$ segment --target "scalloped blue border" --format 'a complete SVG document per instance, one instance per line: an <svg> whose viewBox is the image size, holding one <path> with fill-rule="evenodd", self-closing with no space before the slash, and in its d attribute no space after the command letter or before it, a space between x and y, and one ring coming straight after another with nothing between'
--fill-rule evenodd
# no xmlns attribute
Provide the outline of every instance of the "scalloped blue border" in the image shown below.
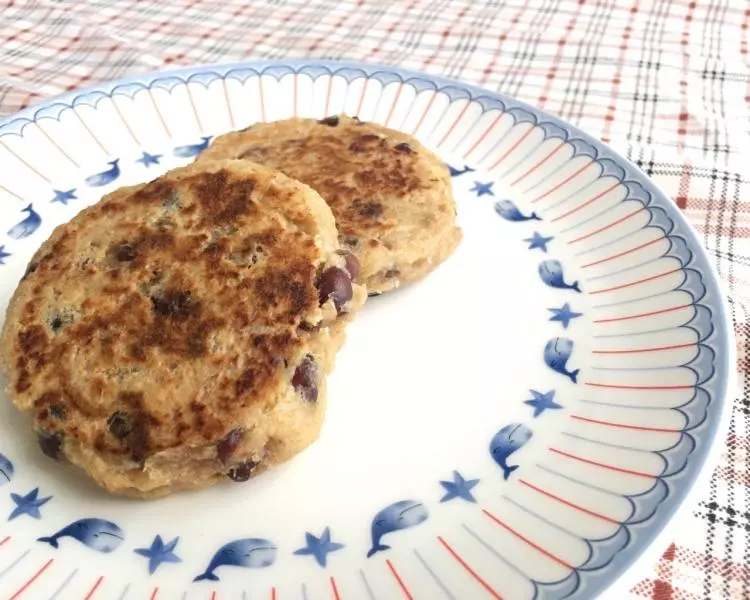
<svg viewBox="0 0 750 600"><path fill-rule="evenodd" d="M148 88L173 79L180 83L195 82L205 85L215 78L231 76L243 81L252 76L264 74L276 76L297 72L315 77L334 73L350 80L359 77L377 78L386 83L396 81L412 84L417 90L432 89L446 93L451 100L463 98L478 102L485 109L499 109L543 127L557 129L556 134L571 143L581 142L595 149L597 160L611 161L624 171L622 180L636 180L650 194L654 205L663 209L676 225L671 234L684 236L693 252L692 263L704 276L706 291L703 302L713 308L714 331L708 336L720 356L715 375L705 391L713 396L707 410L715 418L707 419L690 431L694 437L705 442L697 445L684 469L667 479L658 479L674 490L660 503L659 512L665 514L664 518L654 520L654 515L639 523L624 526L630 534L630 543L613 558L606 568L595 571L580 572L582 583L568 598L580 598L603 592L626 572L662 531L685 500L700 474L715 442L725 409L730 369L729 360L733 354L727 320L727 311L717 276L699 239L677 207L640 169L614 151L592 137L557 118L524 103L484 89L442 77L427 75L395 67L323 60L293 60L283 59L199 66L156 72L98 85L58 96L40 105L32 107L0 120L0 137L7 135L22 135L25 126L43 118L59 118L58 106L64 109L81 104L96 103L103 97L118 93L128 94L127 90Z"/></svg>

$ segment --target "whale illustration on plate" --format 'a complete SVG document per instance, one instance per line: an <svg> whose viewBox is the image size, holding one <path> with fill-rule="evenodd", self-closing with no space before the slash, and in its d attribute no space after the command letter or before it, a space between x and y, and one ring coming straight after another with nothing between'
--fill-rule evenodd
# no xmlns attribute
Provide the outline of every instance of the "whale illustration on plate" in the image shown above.
<svg viewBox="0 0 750 600"><path fill-rule="evenodd" d="M446 164L448 167L451 177L456 177L468 172L472 172L476 170L472 168L466 164L461 170L456 168L447 163Z"/></svg>
<svg viewBox="0 0 750 600"><path fill-rule="evenodd" d="M542 220L534 211L529 215L524 215L516 205L511 201L506 199L497 201L494 206L496 213L504 219L513 222L520 222L534 220Z"/></svg>
<svg viewBox="0 0 750 600"><path fill-rule="evenodd" d="M61 538L69 537L78 541L93 550L103 553L109 553L117 549L124 540L124 532L119 526L112 522L103 519L93 518L85 518L72 523L51 536L38 538L37 541L47 543L55 548L59 548L59 542Z"/></svg>
<svg viewBox="0 0 750 600"><path fill-rule="evenodd" d="M571 284L566 283L564 278L563 267L559 260L553 259L549 259L540 263L538 270L540 277L544 283L551 287L559 289L571 289L581 294L581 290L577 280Z"/></svg>
<svg viewBox="0 0 750 600"><path fill-rule="evenodd" d="M201 136L202 143L179 146L174 148L173 153L175 156L184 158L197 156L203 152L208 146L213 136Z"/></svg>
<svg viewBox="0 0 750 600"><path fill-rule="evenodd" d="M367 554L368 558L381 551L387 550L391 547L381 543L382 537L390 533L415 526L425 521L428 517L428 511L423 503L413 500L405 500L396 502L379 511L373 519L371 529L372 547Z"/></svg>
<svg viewBox="0 0 750 600"><path fill-rule="evenodd" d="M276 558L277 547L269 540L254 538L236 540L226 544L215 553L205 572L194 578L194 582L206 580L218 582L219 578L214 571L223 566L231 566L249 568L264 568L273 564Z"/></svg>
<svg viewBox="0 0 750 600"><path fill-rule="evenodd" d="M7 233L12 239L19 240L28 237L38 229L42 220L38 213L33 209L33 205L29 204L20 212L27 212L28 216L11 228Z"/></svg>
<svg viewBox="0 0 750 600"><path fill-rule="evenodd" d="M527 443L533 435L532 430L527 426L521 423L512 423L505 426L497 432L490 442L490 452L493 458L503 471L503 479L508 480L511 474L519 468L519 465L508 465L508 458Z"/></svg>
<svg viewBox="0 0 750 600"><path fill-rule="evenodd" d="M14 467L11 461L6 457L2 454L0 454L0 486L11 481L13 477L14 473Z"/></svg>
<svg viewBox="0 0 750 600"><path fill-rule="evenodd" d="M577 383L577 379L580 369L571 371L567 369L567 363L574 349L574 342L568 338L556 337L546 343L544 351L544 361L546 365L556 372L569 378L573 383Z"/></svg>
<svg viewBox="0 0 750 600"><path fill-rule="evenodd" d="M110 169L90 176L85 179L86 184L91 187L100 187L108 184L115 180L120 176L121 172L119 165L119 159L114 160L109 162Z"/></svg>

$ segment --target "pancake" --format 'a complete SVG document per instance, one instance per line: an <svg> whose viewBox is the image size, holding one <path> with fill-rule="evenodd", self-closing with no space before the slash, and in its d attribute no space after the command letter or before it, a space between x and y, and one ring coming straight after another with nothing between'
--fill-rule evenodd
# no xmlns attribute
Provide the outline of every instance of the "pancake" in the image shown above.
<svg viewBox="0 0 750 600"><path fill-rule="evenodd" d="M19 410L30 413L42 452L80 467L100 486L114 493L140 497L157 497L184 489L201 488L226 480L243 481L298 454L317 438L326 410L326 375L331 371L349 319L366 298L365 288L351 281L354 260L339 249L334 218L325 202L310 188L275 171L247 161L209 161L174 170L149 183L117 190L55 230L34 256L9 305L3 330L0 360L7 377L7 393Z"/></svg>
<svg viewBox="0 0 750 600"><path fill-rule="evenodd" d="M462 234L456 223L456 214L449 171L440 159L409 135L339 114L319 121L300 118L256 124L244 130L219 136L197 161L236 158L251 160L279 170L317 190L332 209L338 226L341 246L355 255L361 266L361 275L370 293L378 294L423 277L449 257L461 240Z"/></svg>

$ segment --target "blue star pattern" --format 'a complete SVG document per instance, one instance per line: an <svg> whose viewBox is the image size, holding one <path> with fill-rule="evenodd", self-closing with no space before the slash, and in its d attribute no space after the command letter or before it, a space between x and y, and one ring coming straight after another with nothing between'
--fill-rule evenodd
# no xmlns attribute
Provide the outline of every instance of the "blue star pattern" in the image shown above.
<svg viewBox="0 0 750 600"><path fill-rule="evenodd" d="M530 390L533 398L525 401L524 403L534 408L533 418L535 418L542 414L546 409L561 409L564 407L554 401L555 391L553 390L546 393L541 393L534 390Z"/></svg>
<svg viewBox="0 0 750 600"><path fill-rule="evenodd" d="M524 239L524 241L529 243L529 251L538 248L547 253L547 244L555 237L543 237L539 232L534 232L531 238Z"/></svg>
<svg viewBox="0 0 750 600"><path fill-rule="evenodd" d="M53 190L55 197L51 201L52 203L59 202L67 206L69 200L74 200L78 198L75 193L76 189L74 188L69 190L63 191L55 189Z"/></svg>
<svg viewBox="0 0 750 600"><path fill-rule="evenodd" d="M146 168L153 164L158 166L159 160L163 155L152 155L144 151L142 157L136 160L135 162L141 162Z"/></svg>
<svg viewBox="0 0 750 600"><path fill-rule="evenodd" d="M12 492L11 497L16 507L9 516L8 521L13 520L19 516L25 514L35 519L41 519L40 507L50 501L53 496L38 499L39 489L38 487L33 490L24 496Z"/></svg>
<svg viewBox="0 0 750 600"><path fill-rule="evenodd" d="M307 532L306 533L306 546L295 551L294 555L312 555L321 567L325 567L327 563L327 554L345 548L343 544L332 542L330 535L330 529L326 527L321 536L317 537Z"/></svg>
<svg viewBox="0 0 750 600"><path fill-rule="evenodd" d="M476 193L478 197L485 195L495 196L492 188L495 182L483 183L475 181L474 186L469 190Z"/></svg>
<svg viewBox="0 0 750 600"><path fill-rule="evenodd" d="M4 265L5 264L4 259L10 256L11 256L11 254L4 251L4 245L0 245L0 265Z"/></svg>
<svg viewBox="0 0 750 600"><path fill-rule="evenodd" d="M479 483L478 479L467 480L455 470L453 473L453 481L439 481L446 493L440 501L441 503L449 501L455 498L461 498L475 504L476 500L470 491Z"/></svg>
<svg viewBox="0 0 750 600"><path fill-rule="evenodd" d="M582 313L573 312L569 303L565 303L562 308L549 308L548 310L554 314L548 321L560 321L564 328L567 329L571 320L582 316Z"/></svg>
<svg viewBox="0 0 750 600"><path fill-rule="evenodd" d="M167 544L164 543L160 535L156 535L150 547L151 548L143 548L135 549L134 552L149 559L149 573L153 574L162 563L178 563L183 560L173 553L180 537L175 538Z"/></svg>

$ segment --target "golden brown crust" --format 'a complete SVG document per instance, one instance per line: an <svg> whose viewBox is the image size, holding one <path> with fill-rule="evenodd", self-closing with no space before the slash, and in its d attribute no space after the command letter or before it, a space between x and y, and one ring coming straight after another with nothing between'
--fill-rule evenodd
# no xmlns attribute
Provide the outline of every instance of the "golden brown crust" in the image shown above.
<svg viewBox="0 0 750 600"><path fill-rule="evenodd" d="M315 437L323 416L325 371L330 368L343 326L336 323L336 337L329 330L337 315L330 300L321 307L317 285L322 269L344 263L337 251L336 227L329 209L314 191L282 175L246 161L210 161L173 171L151 183L117 190L57 229L34 256L10 303L2 337L2 361L8 378L9 394L20 409L32 412L43 444L52 454L58 449L109 489L139 495L157 495L171 490L170 471L178 461L206 463L203 474L187 486L206 485L236 459L280 463L301 447L273 449L284 440L283 424L272 416L278 405L297 405L310 431L297 441L308 445ZM296 368L306 359L314 362L315 389L321 388L319 403L292 384ZM236 429L243 433L225 460L220 460L217 444ZM354 310L365 295L360 288L344 310Z"/></svg>
<svg viewBox="0 0 750 600"><path fill-rule="evenodd" d="M362 275L370 292L382 292L423 276L453 252L462 236L455 222L455 209L449 172L441 160L410 136L378 125L340 115L318 121L298 118L254 125L248 129L219 136L198 161L220 158L245 158L277 169L317 190L330 206L336 219L342 246L355 254L362 265Z"/></svg>

